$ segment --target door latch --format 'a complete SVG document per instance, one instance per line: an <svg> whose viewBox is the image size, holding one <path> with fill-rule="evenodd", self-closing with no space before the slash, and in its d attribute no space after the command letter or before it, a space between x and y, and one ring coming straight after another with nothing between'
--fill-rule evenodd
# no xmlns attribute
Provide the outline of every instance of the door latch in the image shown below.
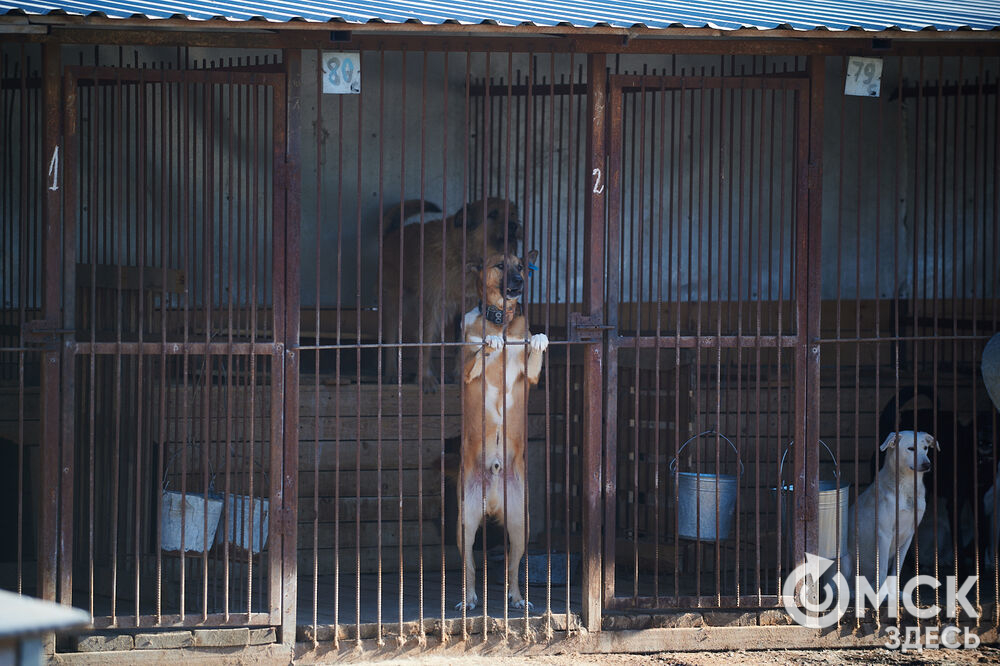
<svg viewBox="0 0 1000 666"><path fill-rule="evenodd" d="M37 320L31 320L22 324L22 331L25 341L37 344L50 344L58 342L61 336L75 333L74 329L59 328L57 324L50 320L41 319Z"/></svg>
<svg viewBox="0 0 1000 666"><path fill-rule="evenodd" d="M568 338L570 342L595 342L600 340L603 331L614 330L613 326L603 324L597 319L591 316L584 315L578 312L569 313L568 320Z"/></svg>

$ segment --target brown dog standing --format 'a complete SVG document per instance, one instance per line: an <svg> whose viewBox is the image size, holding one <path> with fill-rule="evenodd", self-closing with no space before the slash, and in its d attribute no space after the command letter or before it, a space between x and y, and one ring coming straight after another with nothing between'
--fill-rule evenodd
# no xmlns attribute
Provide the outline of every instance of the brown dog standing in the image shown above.
<svg viewBox="0 0 1000 666"><path fill-rule="evenodd" d="M390 345L400 342L400 317L403 341L417 342L422 327L423 342L429 345L440 341L443 329L458 317L463 305L463 274L467 263L480 261L484 254L511 251L516 253L522 232L516 205L501 198L489 198L469 205L449 217L400 227L401 209L403 219L420 211L420 200L408 200L390 210L384 217L382 322L384 341ZM431 366L428 347L422 347L420 353L425 391L436 391L439 383L437 374ZM397 363L393 358L384 364L384 375L390 380L396 377ZM475 302L479 296L473 292L474 280L465 280L468 302ZM432 204L424 203L424 212L436 209ZM423 234L423 257L421 257L421 230Z"/></svg>
<svg viewBox="0 0 1000 666"><path fill-rule="evenodd" d="M509 587L508 602L519 609L525 606L518 584L518 566L524 552L528 525L526 518L527 490L524 458L526 438L525 409L528 386L537 384L548 339L544 334L531 335L519 301L525 288L526 263L511 253L491 255L476 272L481 296L481 304L466 314L463 323L464 348L462 369L464 414L461 451L461 480L459 497L458 546L465 559L466 596L463 602L470 611L478 603L472 548L476 532L484 517L492 517L505 523L510 545L508 564ZM528 254L529 265L537 258L537 250Z"/></svg>

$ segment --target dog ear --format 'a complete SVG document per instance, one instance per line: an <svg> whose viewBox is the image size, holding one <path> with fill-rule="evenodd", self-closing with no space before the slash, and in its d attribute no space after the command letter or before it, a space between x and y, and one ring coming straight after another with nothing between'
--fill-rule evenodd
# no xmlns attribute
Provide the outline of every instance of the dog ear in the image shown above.
<svg viewBox="0 0 1000 666"><path fill-rule="evenodd" d="M888 448L893 447L898 443L899 439L899 434L895 432L890 433L880 447L880 451L884 451Z"/></svg>
<svg viewBox="0 0 1000 666"><path fill-rule="evenodd" d="M933 437L931 438L936 450L940 452L941 448L939 442L936 438Z"/></svg>
<svg viewBox="0 0 1000 666"><path fill-rule="evenodd" d="M526 263L530 265L534 265L535 264L539 254L539 250L532 250L528 252L526 257L527 261Z"/></svg>

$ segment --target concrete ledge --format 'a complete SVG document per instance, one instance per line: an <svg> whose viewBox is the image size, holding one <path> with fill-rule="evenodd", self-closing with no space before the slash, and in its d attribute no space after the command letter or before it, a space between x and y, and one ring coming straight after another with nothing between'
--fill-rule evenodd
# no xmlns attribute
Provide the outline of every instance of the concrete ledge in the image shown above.
<svg viewBox="0 0 1000 666"><path fill-rule="evenodd" d="M183 664L187 666L191 664L214 664L238 666L244 666L249 663L258 666L288 666L292 659L293 653L290 647L277 644L256 646L245 646L237 648L203 648L153 649L82 653L57 653L49 658L49 663L85 666L130 666L134 664Z"/></svg>
<svg viewBox="0 0 1000 666"><path fill-rule="evenodd" d="M249 645L250 639L249 629L245 627L239 628L199 629L193 631L194 637L194 645L198 647L240 647Z"/></svg>
<svg viewBox="0 0 1000 666"><path fill-rule="evenodd" d="M273 643L277 642L277 634L274 627L266 627L264 628L253 628L249 630L249 645L261 645Z"/></svg>
<svg viewBox="0 0 1000 666"><path fill-rule="evenodd" d="M73 637L70 642L73 648L78 652L100 652L130 650L134 648L134 643L133 636L129 634L87 634Z"/></svg>
<svg viewBox="0 0 1000 666"><path fill-rule="evenodd" d="M194 637L192 631L169 631L165 632L156 632L136 634L134 638L134 645L135 649L174 649L195 646Z"/></svg>

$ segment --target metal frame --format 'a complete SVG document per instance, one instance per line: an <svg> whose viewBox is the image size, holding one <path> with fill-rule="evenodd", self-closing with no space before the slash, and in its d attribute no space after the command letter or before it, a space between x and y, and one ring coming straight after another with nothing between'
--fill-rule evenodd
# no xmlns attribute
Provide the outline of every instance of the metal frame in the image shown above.
<svg viewBox="0 0 1000 666"><path fill-rule="evenodd" d="M73 519L76 425L74 412L76 401L75 358L88 357L111 356L119 360L130 357L171 357L238 358L271 357L271 420L269 467L272 471L267 495L271 504L269 560L268 613L231 611L207 612L175 615L139 612L138 559L136 566L135 614L93 618L94 627L220 626L231 625L282 625L286 641L294 638L294 629L288 632L289 616L294 618L295 558L294 500L297 477L295 458L297 447L297 386L294 348L298 332L298 263L296 191L284 163L295 160L298 136L287 134L289 100L286 96L286 75L281 73L193 70L182 71L80 66L63 69L61 98L53 91L45 93L50 129L60 126L56 112L60 103L64 137L46 130L46 154L53 155L59 146L63 147L63 165L48 189L45 288L46 319L60 319L63 338L61 359L50 354L42 397L44 404L60 407L44 412L61 414L60 419L43 419L45 449L62 454L45 456L47 471L61 466L58 482L51 472L43 475L43 494L59 505L42 515L41 581L52 581L58 572L60 601L73 603ZM186 322L184 342L142 340L142 304L138 342L116 342L78 341L75 337L75 309L77 245L78 87L80 81L141 84L245 85L269 90L273 129L272 164L272 285L273 341L238 343L205 339L198 343L188 337ZM58 43L46 46L45 91L50 91L59 79ZM44 583L40 591L43 598L55 598L53 583ZM58 536L58 548L47 544L45 535ZM61 422L60 440L56 438L52 425ZM62 270L52 270L58 256L63 258ZM136 515L137 535L143 521ZM202 557L207 568L207 550ZM112 600L119 592L114 586ZM54 529L57 514L59 529Z"/></svg>
<svg viewBox="0 0 1000 666"><path fill-rule="evenodd" d="M779 605L778 594L719 596L719 573L717 569L715 595L690 597L636 596L621 597L615 592L616 489L617 441L617 398L619 349L677 349L678 359L682 348L720 352L724 349L772 349L795 352L796 404L792 415L796 440L814 442L813 446L797 448L793 457L794 500L792 562L801 562L816 540L815 512L817 487L815 477L807 476L810 469L816 470L817 439L810 435L818 432L816 399L809 401L809 390L818 390L818 347L810 344L818 325L819 234L811 231L819 229L819 189L809 189L819 183L813 164L819 164L815 145L809 142L821 124L819 97L810 97L810 90L822 91L822 59L815 59L811 72L798 74L737 76L662 76L612 75L609 82L609 130L607 323L610 330L607 341L607 397L605 416L605 477L609 480L604 489L604 607L614 609L638 608L727 607ZM629 334L619 328L618 303L622 268L617 261L622 225L622 177L617 171L622 163L623 98L629 92L724 90L782 90L795 92L795 178L796 225L795 272L796 334L784 334L779 326L778 335L722 335L721 320L717 334L703 334L699 317L697 334L659 335L659 320L656 335ZM700 589L700 557L697 575ZM719 544L715 542L717 564Z"/></svg>

